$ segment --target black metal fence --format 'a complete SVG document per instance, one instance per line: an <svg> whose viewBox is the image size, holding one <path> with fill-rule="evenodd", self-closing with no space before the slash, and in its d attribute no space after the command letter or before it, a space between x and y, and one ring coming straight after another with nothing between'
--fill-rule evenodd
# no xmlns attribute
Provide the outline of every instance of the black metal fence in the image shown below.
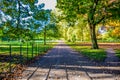
<svg viewBox="0 0 120 80"><path fill-rule="evenodd" d="M50 48L49 45L44 45L39 43L35 43L29 44L31 43L26 43L24 44L15 45L11 44L0 44L0 75L1 79L3 77L9 76L7 74L9 73L13 73L16 66L19 65L24 65L26 64L32 60L37 56L41 55L42 53L46 51Z"/></svg>

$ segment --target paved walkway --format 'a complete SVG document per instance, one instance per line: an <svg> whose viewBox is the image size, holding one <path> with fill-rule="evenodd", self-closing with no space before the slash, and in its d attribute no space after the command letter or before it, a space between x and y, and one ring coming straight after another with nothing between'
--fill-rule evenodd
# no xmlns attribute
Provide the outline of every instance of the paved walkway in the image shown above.
<svg viewBox="0 0 120 80"><path fill-rule="evenodd" d="M119 60L119 58L115 55L115 51L111 48L107 48L109 49L106 49L107 57L105 60L105 62L109 63L112 62L118 62Z"/></svg>
<svg viewBox="0 0 120 80"><path fill-rule="evenodd" d="M18 80L120 80L120 71L119 73L120 67L120 63L118 62L116 62L116 65L109 65L109 63L99 63L91 61L85 57L84 57L77 52L74 51L63 43L64 42L61 42L56 46L44 56L37 60L32 64L23 72L23 78Z"/></svg>

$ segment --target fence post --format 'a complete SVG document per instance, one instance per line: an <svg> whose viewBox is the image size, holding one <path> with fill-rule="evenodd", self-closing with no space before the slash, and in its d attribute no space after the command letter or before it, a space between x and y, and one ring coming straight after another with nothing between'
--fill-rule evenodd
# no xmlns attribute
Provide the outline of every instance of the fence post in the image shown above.
<svg viewBox="0 0 120 80"><path fill-rule="evenodd" d="M22 66L22 57L23 59L22 54L22 44L20 44L20 63Z"/></svg>
<svg viewBox="0 0 120 80"><path fill-rule="evenodd" d="M39 44L37 44L38 46L38 50L37 51L39 57Z"/></svg>
<svg viewBox="0 0 120 80"><path fill-rule="evenodd" d="M44 52L46 52L46 45L44 45Z"/></svg>
<svg viewBox="0 0 120 80"><path fill-rule="evenodd" d="M33 58L33 42L32 44L32 60Z"/></svg>
<svg viewBox="0 0 120 80"><path fill-rule="evenodd" d="M38 56L38 51L37 53L38 49L38 44L36 42L36 56Z"/></svg>
<svg viewBox="0 0 120 80"><path fill-rule="evenodd" d="M9 64L10 68L9 69L11 74L11 69L12 57L12 51L11 44L9 45L10 53L9 51L10 55L9 53L10 57L10 63Z"/></svg>
<svg viewBox="0 0 120 80"><path fill-rule="evenodd" d="M27 62L28 60L28 41L27 43Z"/></svg>
<svg viewBox="0 0 120 80"><path fill-rule="evenodd" d="M40 46L38 48L38 52L40 56L41 49L40 45L41 46L40 42L38 46Z"/></svg>

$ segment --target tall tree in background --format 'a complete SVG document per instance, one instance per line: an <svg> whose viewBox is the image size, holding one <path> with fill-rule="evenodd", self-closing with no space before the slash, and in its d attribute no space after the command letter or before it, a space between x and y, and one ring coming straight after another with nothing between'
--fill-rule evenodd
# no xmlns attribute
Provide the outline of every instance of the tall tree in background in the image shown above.
<svg viewBox="0 0 120 80"><path fill-rule="evenodd" d="M35 36L34 34L33 37L32 37L31 37L30 33L33 34L33 33L37 33L39 30L41 26L42 28L44 22L45 24L49 22L47 14L48 16L49 12L50 11L41 9L44 7L44 3L40 4L38 4L38 0L1 0L0 3L3 6L0 6L0 11L1 9L0 13L4 13L2 15L4 14L4 16L9 15L8 19L9 18L12 20L8 20L6 19L5 21L1 21L5 23L6 24L1 26L5 26L5 31L4 31L7 35L5 36L10 37L9 34L13 37L12 38L26 39L25 38L26 35L28 39L29 34L30 35L31 40L32 39L33 39L34 35Z"/></svg>
<svg viewBox="0 0 120 80"><path fill-rule="evenodd" d="M97 42L96 34L95 29L96 29L96 25L102 22L103 22L108 19L120 19L120 14L119 16L120 10L120 0L74 0L76 1L71 0L67 1L69 0L57 0L57 7L62 10L65 15L66 19L70 21L69 22L70 23L71 23L70 20L71 21L77 19L77 16L83 14L87 21L88 21L90 32L92 44L92 48L94 49L98 49L99 48Z"/></svg>
<svg viewBox="0 0 120 80"><path fill-rule="evenodd" d="M23 36L26 31L24 31L28 29L28 28L26 24L27 24L26 21L28 21L28 17L32 16L28 13L30 12L29 2L26 3L29 5L22 4L24 3L20 0L1 0L1 2L2 6L0 7L1 11L5 14L3 15L9 15L9 18L12 19L8 21L8 19L6 22L4 26L7 27L3 29L6 29L2 31L5 33L6 37L11 38L11 37L15 39L21 40Z"/></svg>

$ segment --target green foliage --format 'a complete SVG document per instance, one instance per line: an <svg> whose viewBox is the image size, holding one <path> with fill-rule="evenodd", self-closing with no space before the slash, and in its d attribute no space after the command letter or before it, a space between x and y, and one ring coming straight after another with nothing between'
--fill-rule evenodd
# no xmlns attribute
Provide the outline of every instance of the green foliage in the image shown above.
<svg viewBox="0 0 120 80"><path fill-rule="evenodd" d="M116 50L116 56L120 58L120 50Z"/></svg>
<svg viewBox="0 0 120 80"><path fill-rule="evenodd" d="M74 35L72 35L72 42L74 43L76 40L76 36Z"/></svg>
<svg viewBox="0 0 120 80"><path fill-rule="evenodd" d="M2 37L10 39L22 40L26 40L33 39L38 32L39 34L39 29L48 24L50 19L49 20L50 16L50 12L52 11L48 10L44 10L41 8L43 8L45 4L43 3L39 5L34 5L39 1L37 0L1 0L0 4L3 5L0 8L1 8L1 12L3 12L5 16L11 18L11 20L6 20L6 22L1 26L5 28L3 28L3 33ZM9 16L6 16L7 15Z"/></svg>
<svg viewBox="0 0 120 80"><path fill-rule="evenodd" d="M46 36L47 36L47 38L51 39L50 38L56 38L56 39L62 37L60 36L60 31L59 28L56 22L57 22L57 19L55 13L53 11L49 11L50 12L50 21L48 25L46 26ZM42 32L44 32L43 30ZM44 30L44 29L43 29Z"/></svg>
<svg viewBox="0 0 120 80"><path fill-rule="evenodd" d="M20 0L25 4L28 4L35 5L33 4L38 2L38 0Z"/></svg>
<svg viewBox="0 0 120 80"><path fill-rule="evenodd" d="M36 19L42 21L40 20L44 21L48 21L48 19L50 14L50 10L39 10L33 13L35 14L32 16Z"/></svg>
<svg viewBox="0 0 120 80"><path fill-rule="evenodd" d="M107 0L75 0L77 1L69 0L70 1L66 0L57 0L58 4L57 3L57 7L63 11L63 14L65 14L65 17L68 22L71 23L72 20L73 22L77 19L79 15L83 14L85 19L89 22L88 23L90 29L90 33L92 44L92 48L97 49L98 49L97 39L96 37L96 33L95 29L97 24L101 23L101 22L106 20L109 19L114 18L119 19L117 18L119 15L119 11L120 13L119 7L120 9L120 3L119 5L120 1L118 0L111 0L113 1Z"/></svg>
<svg viewBox="0 0 120 80"><path fill-rule="evenodd" d="M79 41L77 40L81 41L79 40L84 41L89 39L91 38L87 36L89 36L89 33L86 21L82 16L81 17L80 15L78 20L76 20L76 24L73 26L69 26L67 25L67 21L65 20L63 20L58 23L57 22L59 30L61 37L68 41L72 42Z"/></svg>

